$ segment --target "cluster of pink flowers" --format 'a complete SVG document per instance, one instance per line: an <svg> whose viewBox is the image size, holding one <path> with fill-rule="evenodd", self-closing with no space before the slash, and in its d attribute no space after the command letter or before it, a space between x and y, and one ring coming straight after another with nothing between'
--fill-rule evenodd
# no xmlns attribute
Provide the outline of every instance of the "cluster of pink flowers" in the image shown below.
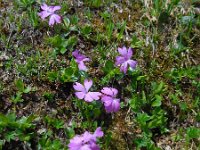
<svg viewBox="0 0 200 150"><path fill-rule="evenodd" d="M78 99L83 99L87 102L91 102L95 100L101 100L104 106L107 113L111 113L119 111L120 107L120 99L116 98L118 93L118 90L114 88L110 87L105 87L100 91L102 92L95 92L89 91L93 84L92 80L85 79L83 84L76 82L73 86L76 91L75 94ZM78 135L74 137L74 138L70 140L70 144L68 145L70 150L99 150L99 148L94 139L93 136L97 134L98 128L93 135L86 131L83 135ZM126 74L127 71L130 66L131 70L136 68L137 62L131 59L133 52L131 48L128 48L124 47L122 48L118 48L118 53L119 51L120 56L117 56L116 59L115 65L120 67L120 71ZM87 66L83 63L91 60L84 55L83 55L77 50L75 50L72 54L74 57L76 62L77 62L79 70L86 71L87 71Z"/></svg>
<svg viewBox="0 0 200 150"><path fill-rule="evenodd" d="M126 74L129 67L132 69L135 69L137 64L137 61L131 59L133 52L131 48L128 48L128 50L125 46L121 48L118 48L118 51L120 55L116 57L116 61L115 64L116 66L120 66L120 71ZM50 26L53 26L56 22L56 24L61 23L61 16L60 16L54 12L61 9L61 6L48 6L48 5L44 3L41 7L42 11L39 13L38 14L43 20L49 16L50 16L49 23ZM81 53L77 50L76 50L71 54L75 57L75 61L77 62L79 70L86 71L87 71L87 67L85 66L84 62L90 61L91 60L84 55L80 54Z"/></svg>
<svg viewBox="0 0 200 150"><path fill-rule="evenodd" d="M83 99L87 102L92 102L92 101L101 99L101 100L105 107L106 112L108 113L117 112L120 108L120 99L117 99L116 96L118 92L118 90L114 88L110 87L105 87L100 91L102 92L90 92L89 90L91 87L93 83L92 80L89 80L85 79L83 86L81 83L75 82L74 86L73 86L76 91L75 94L78 99Z"/></svg>
<svg viewBox="0 0 200 150"><path fill-rule="evenodd" d="M97 138L102 137L103 137L104 134L102 130L101 131L101 127L98 127L94 133L93 134L89 133L91 132L85 131L84 134L80 135L76 135L75 137L71 139L69 144L68 145L69 150L100 150L100 147L96 144Z"/></svg>
<svg viewBox="0 0 200 150"><path fill-rule="evenodd" d="M133 52L131 48L121 47L123 48L118 48L118 51L120 55L116 57L116 61L115 64L116 66L120 66L120 71L126 74L127 71L130 66L131 69L135 69L137 64L137 61L131 59ZM61 7L59 6L48 6L48 5L44 3L41 7L42 11L39 13L38 14L43 20L47 17L50 16L49 23L50 26L53 26L56 22L56 24L61 23L61 16L60 16L54 12L61 9ZM80 54L81 53L77 50L76 50L71 54L75 57L75 61L77 62L79 70L87 71L87 67L85 66L84 62L90 61L91 60L84 55Z"/></svg>
<svg viewBox="0 0 200 150"><path fill-rule="evenodd" d="M110 87L105 87L100 91L102 92L97 92L89 91L93 84L92 80L85 79L83 84L76 82L72 87L76 90L75 94L78 99L83 99L87 102L91 102L95 100L101 100L104 106L107 113L110 113L119 111L120 107L120 99L116 98L118 93L118 90L114 88ZM100 150L99 146L96 143L98 137L102 137L103 136L103 132L99 126L93 134L87 131L84 134L80 135L76 135L73 139L70 140L69 146L68 144L69 150ZM137 64L137 61L131 59L133 54L133 52L131 48L121 47L123 48L118 48L119 56L116 57L116 60L115 65L120 67L120 71L126 74L128 69L131 68L131 69L135 69ZM61 16L55 13L56 11L61 9L61 6L49 6L45 3L41 5L42 12L38 13L38 14L42 19L43 20L49 17L49 25L52 26L55 24L57 24L61 23ZM90 59L84 55L79 52L79 50L75 50L72 54L75 59L75 60L78 65L79 70L83 71L87 71L87 66L86 68L85 62L91 61L90 60Z"/></svg>
<svg viewBox="0 0 200 150"><path fill-rule="evenodd" d="M107 113L117 112L120 108L120 99L116 98L117 94L118 94L118 90L114 88L110 87L105 87L100 91L102 92L91 92L89 91L93 83L93 81L91 80L87 80L86 78L83 85L80 83L76 82L73 87L76 91L75 94L78 99L83 99L87 102L91 102L95 100L99 100L99 98L104 105L104 106ZM114 63L118 66L120 66L120 71L124 73L126 73L129 67L132 69L135 69L138 62L131 59L133 52L131 48L121 47L123 48L118 48L118 51L120 55L116 57L116 62ZM84 63L85 61L89 61L91 60L84 55L83 55L77 50L76 50L71 54L75 57L75 61L77 62L79 70L87 71L87 68Z"/></svg>
<svg viewBox="0 0 200 150"><path fill-rule="evenodd" d="M128 49L125 47L121 47L123 48L118 48L118 51L120 55L116 57L116 61L115 64L116 66L120 66L120 71L124 73L125 74L126 74L129 67L132 69L135 69L137 64L137 61L131 59L131 58L133 54L132 48L128 48ZM84 62L89 61L91 60L84 55L80 54L81 53L77 50L75 50L72 54L74 57L76 62L77 62L79 70L87 71L87 67L85 66Z"/></svg>

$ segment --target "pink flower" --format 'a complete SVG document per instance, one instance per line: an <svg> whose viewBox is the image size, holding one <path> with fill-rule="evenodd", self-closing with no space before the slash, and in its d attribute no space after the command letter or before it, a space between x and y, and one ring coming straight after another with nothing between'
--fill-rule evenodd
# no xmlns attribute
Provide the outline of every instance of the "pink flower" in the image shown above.
<svg viewBox="0 0 200 150"><path fill-rule="evenodd" d="M77 50L76 49L73 53L72 51L72 54L75 58L76 63L77 62L79 70L87 71L87 69L84 63L85 61L89 61L91 60L84 55L80 54L81 53Z"/></svg>
<svg viewBox="0 0 200 150"><path fill-rule="evenodd" d="M72 139L71 139L69 144L68 145L69 150L100 150L99 146L96 144L97 138L102 137L103 137L104 134L102 130L101 131L101 127L98 127L94 133L95 134L91 134L91 133L87 131L83 134L81 135L77 135Z"/></svg>
<svg viewBox="0 0 200 150"><path fill-rule="evenodd" d="M61 23L61 17L59 15L55 14L55 11L59 10L62 8L59 6L49 6L45 4L41 5L41 7L42 11L39 13L38 14L43 20L47 17L50 16L49 23L50 26L54 25L56 23Z"/></svg>
<svg viewBox="0 0 200 150"><path fill-rule="evenodd" d="M133 54L132 49L130 48L128 49L125 47L121 48L118 48L118 52L119 52L121 56L117 56L116 59L116 63L114 63L118 66L120 66L120 71L126 73L128 69L128 65L131 67L129 68L135 69L137 64L137 61L131 60L131 58Z"/></svg>
<svg viewBox="0 0 200 150"><path fill-rule="evenodd" d="M73 87L74 87L74 89L78 92L75 92L76 97L79 99L83 99L87 102L92 102L94 100L99 100L101 95L101 93L99 92L89 92L89 90L91 87L93 83L93 81L91 80L87 80L87 79L85 80L83 85L77 82L75 83Z"/></svg>
<svg viewBox="0 0 200 150"><path fill-rule="evenodd" d="M104 103L105 109L107 113L116 112L120 109L120 99L117 99L116 96L118 94L118 90L114 88L108 87L104 87L101 91L103 95L101 98L102 102Z"/></svg>

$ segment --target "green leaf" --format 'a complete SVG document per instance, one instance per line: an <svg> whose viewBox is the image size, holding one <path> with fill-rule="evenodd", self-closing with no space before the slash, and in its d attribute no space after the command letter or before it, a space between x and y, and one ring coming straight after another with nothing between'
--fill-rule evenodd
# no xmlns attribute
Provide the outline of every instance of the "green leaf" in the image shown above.
<svg viewBox="0 0 200 150"><path fill-rule="evenodd" d="M31 87L29 86L25 88L23 92L24 93L29 93L31 91Z"/></svg>
<svg viewBox="0 0 200 150"><path fill-rule="evenodd" d="M54 94L49 92L44 92L43 95L44 98L50 101L53 101L54 97Z"/></svg>
<svg viewBox="0 0 200 150"><path fill-rule="evenodd" d="M60 129L63 128L64 125L64 121L59 119L56 119L54 122L54 126L56 129Z"/></svg>
<svg viewBox="0 0 200 150"><path fill-rule="evenodd" d="M2 150L3 148L4 143L5 145L5 140L0 140L0 149Z"/></svg>
<svg viewBox="0 0 200 150"><path fill-rule="evenodd" d="M74 36L70 37L69 39L66 39L68 40L63 43L63 45L64 43L63 48L62 47L60 51L62 55L63 54L68 50L65 49L71 49L76 45L78 41L76 36Z"/></svg>
<svg viewBox="0 0 200 150"><path fill-rule="evenodd" d="M23 102L22 96L22 92L18 92L17 91L16 96L12 96L11 99L12 102L14 103Z"/></svg>
<svg viewBox="0 0 200 150"><path fill-rule="evenodd" d="M10 132L7 132L5 135L5 137L6 141L10 142L10 140L14 140L17 135L18 134L14 131Z"/></svg>
<svg viewBox="0 0 200 150"><path fill-rule="evenodd" d="M180 102L179 105L181 110L186 111L188 107L186 102Z"/></svg>
<svg viewBox="0 0 200 150"><path fill-rule="evenodd" d="M107 60L109 61L106 61L105 66L103 69L104 72L107 73L108 73L113 70L114 66L113 62L111 60Z"/></svg>
<svg viewBox="0 0 200 150"><path fill-rule="evenodd" d="M147 75L143 75L145 76L139 76L137 77L137 81L144 80L146 79Z"/></svg>
<svg viewBox="0 0 200 150"><path fill-rule="evenodd" d="M20 79L19 79L15 81L15 84L19 91L22 92L24 91L24 84L22 80Z"/></svg>
<svg viewBox="0 0 200 150"><path fill-rule="evenodd" d="M64 40L61 36L57 35L53 37L49 37L47 40L47 42L53 46L54 47L61 47L63 43Z"/></svg>
<svg viewBox="0 0 200 150"><path fill-rule="evenodd" d="M14 122L16 119L16 114L14 113L8 113L6 116L6 117L9 121L10 122Z"/></svg>
<svg viewBox="0 0 200 150"><path fill-rule="evenodd" d="M72 76L74 72L72 68L70 66L69 68L65 68L64 71L64 75L67 76Z"/></svg>
<svg viewBox="0 0 200 150"><path fill-rule="evenodd" d="M141 126L145 126L146 124L146 122L150 120L150 116L148 114L144 113L138 113L137 116L136 121L137 119L137 121L140 125Z"/></svg>
<svg viewBox="0 0 200 150"><path fill-rule="evenodd" d="M69 28L70 26L70 22L69 18L65 17L64 16L63 20L65 27Z"/></svg>
<svg viewBox="0 0 200 150"><path fill-rule="evenodd" d="M156 100L152 103L153 108L154 107L158 107L161 106L161 102L162 98L160 95L155 95Z"/></svg>
<svg viewBox="0 0 200 150"><path fill-rule="evenodd" d="M56 139L56 141L55 139L51 145L51 149L55 150L62 149L62 146L61 141L60 141Z"/></svg>
<svg viewBox="0 0 200 150"><path fill-rule="evenodd" d="M145 104L147 102L146 95L144 91L142 91L142 102Z"/></svg>
<svg viewBox="0 0 200 150"><path fill-rule="evenodd" d="M200 133L200 129L198 128L193 127L189 127L188 129L187 127L187 133L186 131L187 135L186 135L188 140L196 138L196 139L199 138Z"/></svg>
<svg viewBox="0 0 200 150"><path fill-rule="evenodd" d="M58 76L58 73L54 71L49 72L47 73L48 79L52 82L56 81Z"/></svg>
<svg viewBox="0 0 200 150"><path fill-rule="evenodd" d="M59 78L60 81L63 82L72 82L77 81L78 77L78 73L76 68L68 67L70 68L65 68L62 70L61 71L61 76Z"/></svg>
<svg viewBox="0 0 200 150"><path fill-rule="evenodd" d="M129 104L132 109L136 109L137 107L137 98L138 97L134 96L129 100Z"/></svg>
<svg viewBox="0 0 200 150"><path fill-rule="evenodd" d="M64 47L63 47L61 48L60 49L60 53L63 54L68 50Z"/></svg>
<svg viewBox="0 0 200 150"><path fill-rule="evenodd" d="M134 35L132 36L131 47L134 48L142 48L144 46L144 42L138 39L136 35Z"/></svg>
<svg viewBox="0 0 200 150"><path fill-rule="evenodd" d="M161 93L163 91L164 85L165 85L163 81L161 81L159 85L155 85L154 93L157 94Z"/></svg>
<svg viewBox="0 0 200 150"><path fill-rule="evenodd" d="M89 35L92 31L92 27L90 25L86 25L81 28L81 33L86 37L90 36Z"/></svg>
<svg viewBox="0 0 200 150"><path fill-rule="evenodd" d="M8 118L3 114L0 113L0 127L4 127L3 128L7 126L9 122Z"/></svg>
<svg viewBox="0 0 200 150"><path fill-rule="evenodd" d="M30 137L33 136L33 132L31 135L30 133L26 134L22 133L23 134L19 134L18 136L21 141L28 141L32 138Z"/></svg>

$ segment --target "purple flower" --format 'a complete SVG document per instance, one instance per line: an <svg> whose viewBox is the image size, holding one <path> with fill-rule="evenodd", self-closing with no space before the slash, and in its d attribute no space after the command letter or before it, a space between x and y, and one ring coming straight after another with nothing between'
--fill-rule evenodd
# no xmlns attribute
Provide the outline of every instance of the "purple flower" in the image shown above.
<svg viewBox="0 0 200 150"><path fill-rule="evenodd" d="M72 150L78 150L82 147L84 146L84 140L82 136L76 135L78 136L76 136L72 139L71 139L69 144L68 145L69 149Z"/></svg>
<svg viewBox="0 0 200 150"><path fill-rule="evenodd" d="M83 134L81 135L77 135L72 139L71 139L69 144L68 145L69 150L100 150L99 146L96 144L97 138L102 137L104 134L102 130L101 131L101 127L98 127L94 133L95 134L91 134L91 133L87 131Z"/></svg>
<svg viewBox="0 0 200 150"><path fill-rule="evenodd" d="M118 67L120 64L120 71L126 73L128 69L128 64L132 69L136 68L137 62L138 61L131 60L131 58L133 54L133 52L131 48L128 48L128 49L125 47L121 48L118 48L118 52L119 52L121 56L117 56L116 59L116 63L115 63Z"/></svg>
<svg viewBox="0 0 200 150"><path fill-rule="evenodd" d="M104 103L105 109L107 113L116 112L120 109L120 99L117 99L116 96L118 94L118 90L114 88L109 87L105 87L100 91L104 94L103 95L101 98L102 102Z"/></svg>
<svg viewBox="0 0 200 150"><path fill-rule="evenodd" d="M89 61L91 60L84 55L80 54L81 53L77 50L76 49L73 53L72 51L72 55L75 57L75 61L79 64L78 65L79 70L87 71L87 69L84 63L84 61Z"/></svg>
<svg viewBox="0 0 200 150"><path fill-rule="evenodd" d="M45 4L42 4L41 7L42 11L39 13L38 14L43 20L47 17L50 16L49 23L50 26L54 25L56 23L61 23L61 17L59 15L55 14L55 11L59 10L62 8L59 6L49 6Z"/></svg>
<svg viewBox="0 0 200 150"><path fill-rule="evenodd" d="M95 137L103 137L104 134L102 130L101 131L101 127L98 127L95 131L93 135Z"/></svg>
<svg viewBox="0 0 200 150"><path fill-rule="evenodd" d="M73 84L74 89L78 92L75 92L76 97L79 99L83 99L87 102L92 102L94 100L99 100L101 95L101 93L99 92L89 92L89 90L91 87L93 83L93 81L91 80L87 80L87 79L85 80L83 85L77 82L75 82L74 86Z"/></svg>

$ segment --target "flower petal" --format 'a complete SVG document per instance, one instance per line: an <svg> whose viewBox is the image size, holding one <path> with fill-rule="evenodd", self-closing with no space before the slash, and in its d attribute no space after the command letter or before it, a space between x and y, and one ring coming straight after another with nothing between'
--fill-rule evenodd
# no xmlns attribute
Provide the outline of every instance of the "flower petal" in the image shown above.
<svg viewBox="0 0 200 150"><path fill-rule="evenodd" d="M102 130L101 131L101 127L98 127L95 131L93 135L96 137L103 137L104 134Z"/></svg>
<svg viewBox="0 0 200 150"><path fill-rule="evenodd" d="M83 147L82 145L80 149L77 150L94 150L92 149L91 149L89 144L84 144Z"/></svg>
<svg viewBox="0 0 200 150"><path fill-rule="evenodd" d="M102 93L109 96L114 97L117 95L118 91L117 89L110 87L104 87L101 91Z"/></svg>
<svg viewBox="0 0 200 150"><path fill-rule="evenodd" d="M78 150L82 147L82 143L83 139L82 136L76 135L78 136L76 136L70 140L70 143L68 145L69 150Z"/></svg>
<svg viewBox="0 0 200 150"><path fill-rule="evenodd" d="M105 107L105 109L107 113L111 113L112 111L112 105L106 105L108 106L104 105Z"/></svg>
<svg viewBox="0 0 200 150"><path fill-rule="evenodd" d="M56 14L52 14L51 17L53 17L55 21L55 23L58 23L56 24L61 23L61 16L60 16Z"/></svg>
<svg viewBox="0 0 200 150"><path fill-rule="evenodd" d="M99 92L88 92L85 97L84 100L88 102L92 102L94 100L99 100L101 95L101 93Z"/></svg>
<svg viewBox="0 0 200 150"><path fill-rule="evenodd" d="M90 61L91 60L84 55L80 54L79 50L74 50L76 51L72 52L72 55L75 57L76 61L77 62L79 62L84 61L82 62L86 61Z"/></svg>
<svg viewBox="0 0 200 150"><path fill-rule="evenodd" d="M55 24L56 23L61 23L61 17L60 16L56 14L52 14L50 17L49 24L51 26Z"/></svg>
<svg viewBox="0 0 200 150"><path fill-rule="evenodd" d="M79 61L81 62L78 62L78 66L79 70L87 71L87 67L85 65L83 61Z"/></svg>
<svg viewBox="0 0 200 150"><path fill-rule="evenodd" d="M53 15L51 15L49 21L49 26L53 26L55 23L55 19Z"/></svg>
<svg viewBox="0 0 200 150"><path fill-rule="evenodd" d="M113 92L112 94L112 91L110 87L105 87L100 91L104 94L107 95L112 96Z"/></svg>
<svg viewBox="0 0 200 150"><path fill-rule="evenodd" d="M125 75L128 69L128 63L126 62L122 64L120 68L120 71L125 73Z"/></svg>
<svg viewBox="0 0 200 150"><path fill-rule="evenodd" d="M132 56L133 54L132 48L129 48L127 53L127 57L129 60Z"/></svg>
<svg viewBox="0 0 200 150"><path fill-rule="evenodd" d="M88 92L91 87L93 83L93 82L94 81L85 79L84 82L84 86L87 92Z"/></svg>
<svg viewBox="0 0 200 150"><path fill-rule="evenodd" d="M91 132L85 131L83 135L84 142L86 143L92 140L96 140L96 138L94 138L93 134L89 133Z"/></svg>
<svg viewBox="0 0 200 150"><path fill-rule="evenodd" d="M82 92L75 92L76 97L79 99L83 99L86 95L86 93Z"/></svg>
<svg viewBox="0 0 200 150"><path fill-rule="evenodd" d="M120 104L119 99L115 99L114 101L113 99L112 108L112 112L117 112L120 108Z"/></svg>
<svg viewBox="0 0 200 150"><path fill-rule="evenodd" d="M111 89L113 93L113 97L114 97L118 94L118 90L114 88L111 88Z"/></svg>
<svg viewBox="0 0 200 150"><path fill-rule="evenodd" d="M52 11L54 12L61 9L61 6L52 6Z"/></svg>
<svg viewBox="0 0 200 150"><path fill-rule="evenodd" d="M46 4L44 2L41 6L41 9L44 10L48 10L49 8L50 7Z"/></svg>
<svg viewBox="0 0 200 150"><path fill-rule="evenodd" d="M101 95L103 95L99 92L88 92L89 95L95 100L99 100Z"/></svg>
<svg viewBox="0 0 200 150"><path fill-rule="evenodd" d="M78 57L79 53L79 50L76 50L72 52L72 54L75 58Z"/></svg>
<svg viewBox="0 0 200 150"><path fill-rule="evenodd" d="M135 69L137 64L137 61L131 60L129 60L128 63L132 69Z"/></svg>
<svg viewBox="0 0 200 150"><path fill-rule="evenodd" d="M126 61L124 57L120 56L117 56L116 59L115 65L117 66L125 62Z"/></svg>
<svg viewBox="0 0 200 150"><path fill-rule="evenodd" d="M90 147L91 149L89 150L100 150L100 147L94 142L90 142Z"/></svg>
<svg viewBox="0 0 200 150"><path fill-rule="evenodd" d="M43 20L50 15L52 14L46 11L43 11L37 14L43 19Z"/></svg>
<svg viewBox="0 0 200 150"><path fill-rule="evenodd" d="M105 109L107 113L116 112L120 109L120 100L118 99L112 99L112 101L107 101L104 103Z"/></svg>
<svg viewBox="0 0 200 150"><path fill-rule="evenodd" d="M105 96L105 95L101 97L101 101L105 104L103 105L110 105L113 99L111 96Z"/></svg>
<svg viewBox="0 0 200 150"><path fill-rule="evenodd" d="M127 51L126 47L122 47L124 48L118 48L118 53L119 51L120 55L124 56L127 55Z"/></svg>
<svg viewBox="0 0 200 150"><path fill-rule="evenodd" d="M73 86L74 89L78 91L85 92L85 87L81 84L77 82L75 82L75 84Z"/></svg>
<svg viewBox="0 0 200 150"><path fill-rule="evenodd" d="M53 14L53 18L54 17L57 24L61 23L61 16L57 15L58 14Z"/></svg>
<svg viewBox="0 0 200 150"><path fill-rule="evenodd" d="M85 96L84 100L87 102L92 102L94 100L91 96L91 95L87 93Z"/></svg>
<svg viewBox="0 0 200 150"><path fill-rule="evenodd" d="M90 59L89 58L85 58L81 61L90 61Z"/></svg>

